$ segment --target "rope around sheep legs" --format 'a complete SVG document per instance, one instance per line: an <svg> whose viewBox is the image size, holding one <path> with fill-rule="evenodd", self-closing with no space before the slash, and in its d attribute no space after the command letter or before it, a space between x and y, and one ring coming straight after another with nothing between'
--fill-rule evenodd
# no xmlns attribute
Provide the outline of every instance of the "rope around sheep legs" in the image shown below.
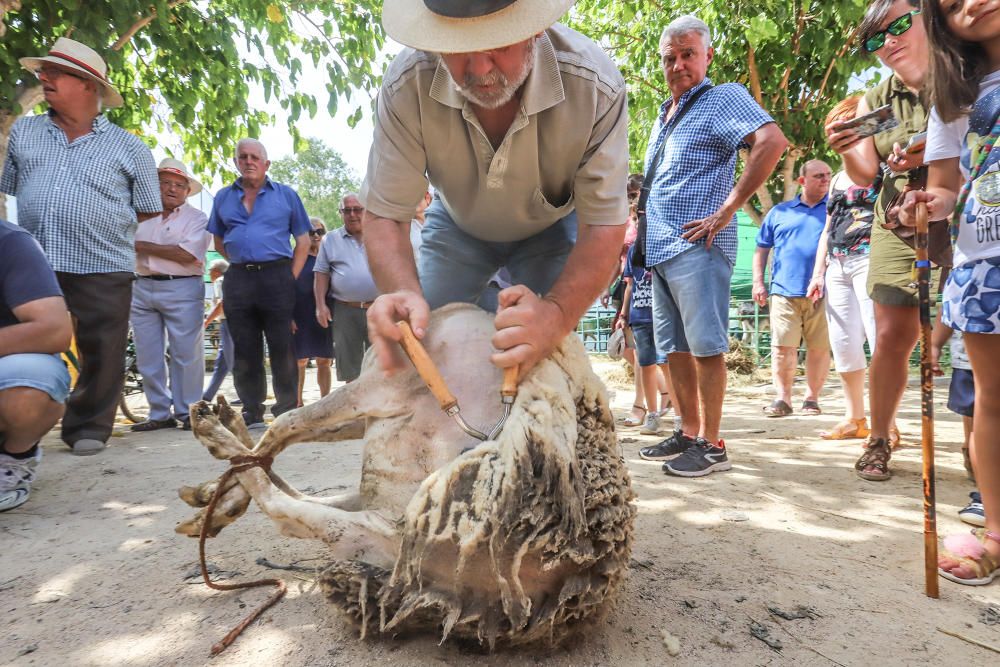
<svg viewBox="0 0 1000 667"><path fill-rule="evenodd" d="M272 585L277 587L276 591L261 605L242 620L220 641L212 646L211 655L216 656L226 649L243 631L265 611L276 603L285 595L287 588L286 583L280 579L264 579L234 584L224 584L211 581L207 568L205 556L205 544L213 512L229 478L233 475L259 466L265 471L269 470L273 461L273 457L237 456L230 459L231 466L220 478L215 491L207 507L199 536L199 554L201 571L204 582L209 588L222 591L244 589Z"/></svg>

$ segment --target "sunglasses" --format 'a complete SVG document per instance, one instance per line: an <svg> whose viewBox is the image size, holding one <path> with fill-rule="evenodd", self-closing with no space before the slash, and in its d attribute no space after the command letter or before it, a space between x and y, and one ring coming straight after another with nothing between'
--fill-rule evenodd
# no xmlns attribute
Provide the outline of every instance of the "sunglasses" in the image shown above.
<svg viewBox="0 0 1000 667"><path fill-rule="evenodd" d="M365 210L365 207L346 207L340 209L340 212L345 215L355 214L358 215L362 214Z"/></svg>
<svg viewBox="0 0 1000 667"><path fill-rule="evenodd" d="M317 237L321 237L325 235L326 231L325 229L316 229L314 228L308 232L309 236Z"/></svg>
<svg viewBox="0 0 1000 667"><path fill-rule="evenodd" d="M39 77L44 74L49 80L55 80L64 76L81 80L87 80L86 77L72 73L68 71L54 67L47 67L43 66L34 70L34 74Z"/></svg>
<svg viewBox="0 0 1000 667"><path fill-rule="evenodd" d="M864 45L865 52L873 53L880 49L885 45L886 35L887 33L894 36L898 36L908 31L913 26L913 16L922 13L917 8L901 16L889 23L885 30L874 33L865 40Z"/></svg>

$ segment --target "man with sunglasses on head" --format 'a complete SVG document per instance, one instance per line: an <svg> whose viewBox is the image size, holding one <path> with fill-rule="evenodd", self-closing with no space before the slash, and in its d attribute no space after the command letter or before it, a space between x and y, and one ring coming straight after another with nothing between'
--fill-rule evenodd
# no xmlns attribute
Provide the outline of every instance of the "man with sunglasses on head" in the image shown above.
<svg viewBox="0 0 1000 667"><path fill-rule="evenodd" d="M230 263L223 286L223 307L234 345L234 386L243 405L243 418L251 429L264 428L264 404L267 394L267 379L264 366L264 338L267 342L275 401L270 410L275 417L296 407L298 378L292 343L292 326L295 297L295 281L304 267L310 246L309 235L312 225L298 194L289 186L272 181L266 174L270 165L265 147L257 139L245 138L237 143L234 161L241 176L216 194L207 230L215 236L215 247Z"/></svg>
<svg viewBox="0 0 1000 667"><path fill-rule="evenodd" d="M73 320L81 364L80 376L66 406L60 436L76 455L92 455L104 449L111 433L123 383L123 366L136 257L133 240L138 223L161 214L162 206L156 166L149 148L139 138L110 122L101 111L123 105L123 98L108 79L106 63L94 50L72 39L59 38L45 56L19 59L23 67L38 77L48 112L19 119L11 129L0 191L17 196L18 223L35 237L52 265Z"/></svg>
<svg viewBox="0 0 1000 667"><path fill-rule="evenodd" d="M334 354L337 379L348 383L359 376L364 353L370 345L367 327L367 310L378 295L363 242L365 236L362 220L365 210L356 194L351 192L343 197L340 211L345 225L325 235L314 268L314 292L316 303L316 318L322 328L333 326Z"/></svg>
<svg viewBox="0 0 1000 667"><path fill-rule="evenodd" d="M431 309L453 302L477 303L500 267L508 268L514 285L499 292L493 362L503 368L519 365L522 374L550 354L572 330L603 289L622 242L627 205L624 189L628 161L626 88L620 72L599 45L557 22L572 6L573 0L386 0L381 18L389 36L407 46L390 64L379 93L374 138L361 198L368 211L365 222L368 254L382 294L369 311L369 328L381 367L388 373L403 368L397 320L408 320L418 338L424 335ZM408 236L414 209L431 182L437 194L425 213L418 268Z"/></svg>

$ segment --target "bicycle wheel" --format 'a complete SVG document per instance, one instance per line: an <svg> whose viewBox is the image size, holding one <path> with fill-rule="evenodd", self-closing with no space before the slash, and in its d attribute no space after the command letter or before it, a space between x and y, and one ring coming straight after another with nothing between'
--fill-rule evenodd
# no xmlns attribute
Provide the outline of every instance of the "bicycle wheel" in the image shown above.
<svg viewBox="0 0 1000 667"><path fill-rule="evenodd" d="M131 327L129 331L124 362L124 382L119 404L119 409L125 418L133 423L138 423L148 418L149 407L143 389L142 378L137 367L135 348Z"/></svg>

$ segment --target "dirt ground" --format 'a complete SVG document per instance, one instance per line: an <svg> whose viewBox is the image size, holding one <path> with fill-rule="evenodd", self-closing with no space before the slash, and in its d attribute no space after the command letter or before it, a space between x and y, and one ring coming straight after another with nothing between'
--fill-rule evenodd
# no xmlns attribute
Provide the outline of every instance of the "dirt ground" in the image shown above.
<svg viewBox="0 0 1000 667"><path fill-rule="evenodd" d="M257 560L311 567L324 561L320 546L281 537L255 507L208 546L208 559L221 575L243 580L279 575L289 582L289 594L212 663L218 665L698 665L1000 665L1000 655L940 632L940 628L1000 647L1000 583L977 589L942 581L939 601L924 596L918 394L914 386L907 393L899 420L907 446L893 458L894 479L884 483L863 482L851 472L860 441L826 442L816 432L833 424L842 405L832 380L822 401L827 413L820 417L761 418L769 387L751 383L728 392L723 426L734 470L700 479L671 478L637 456L638 447L657 440L620 427L620 440L637 496L638 515L631 572L617 606L608 621L568 649L483 655L429 637L358 640L355 631L323 600L308 571L276 571L257 564ZM134 435L123 427L106 452L91 458L73 458L52 433L44 441L45 457L29 504L0 516L3 563L0 586L3 619L0 665L194 665L210 663L209 648L268 594L266 589L220 593L207 590L197 575L197 541L174 534L173 526L193 512L177 498L176 488L221 474L224 464L211 458L190 434L177 430ZM293 485L308 492L340 491L358 483L361 442L300 446L285 453L275 467ZM955 516L970 491L960 456L961 422L944 408L946 385L938 387L937 470L939 529L942 535L965 529ZM633 400L616 365L596 358L597 370L609 379L613 405L621 416ZM786 621L768 610L794 611L806 607L807 617ZM664 631L679 639L680 653L670 657L664 642ZM774 649L750 633L753 628L782 646Z"/></svg>

